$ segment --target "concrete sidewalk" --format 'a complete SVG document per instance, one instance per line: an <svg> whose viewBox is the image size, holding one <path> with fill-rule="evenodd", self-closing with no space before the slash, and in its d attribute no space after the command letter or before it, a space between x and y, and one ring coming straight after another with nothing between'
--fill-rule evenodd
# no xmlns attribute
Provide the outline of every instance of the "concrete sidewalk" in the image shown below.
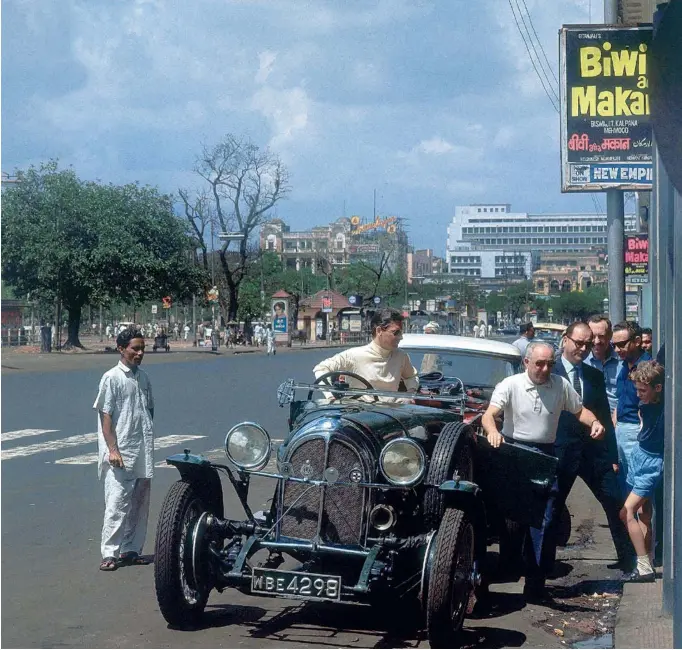
<svg viewBox="0 0 682 650"><path fill-rule="evenodd" d="M659 576L655 583L624 583L623 594L617 611L614 635L614 648L673 648L672 618L662 615L662 581Z"/></svg>

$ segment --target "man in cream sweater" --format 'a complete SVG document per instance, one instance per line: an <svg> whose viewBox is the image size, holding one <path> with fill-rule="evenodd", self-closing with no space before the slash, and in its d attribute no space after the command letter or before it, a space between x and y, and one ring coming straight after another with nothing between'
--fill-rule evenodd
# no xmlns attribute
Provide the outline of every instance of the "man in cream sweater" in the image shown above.
<svg viewBox="0 0 682 650"><path fill-rule="evenodd" d="M319 363L313 370L316 378L333 371L354 373L364 378L377 390L396 392L402 380L408 392L416 392L419 386L418 372L412 365L408 354L398 348L403 328L403 318L400 312L388 308L376 312L371 321L372 341L367 345L343 351ZM366 388L363 384L349 376L348 381L351 388ZM380 402L412 401L395 398L379 397Z"/></svg>

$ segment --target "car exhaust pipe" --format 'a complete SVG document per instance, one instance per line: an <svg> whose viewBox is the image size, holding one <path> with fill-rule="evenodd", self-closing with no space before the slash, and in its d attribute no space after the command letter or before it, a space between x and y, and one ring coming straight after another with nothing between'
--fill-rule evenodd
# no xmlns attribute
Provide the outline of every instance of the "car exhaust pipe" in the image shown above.
<svg viewBox="0 0 682 650"><path fill-rule="evenodd" d="M383 531L389 530L395 523L396 517L395 510L391 506L383 504L378 504L372 508L369 517L370 523L376 530Z"/></svg>

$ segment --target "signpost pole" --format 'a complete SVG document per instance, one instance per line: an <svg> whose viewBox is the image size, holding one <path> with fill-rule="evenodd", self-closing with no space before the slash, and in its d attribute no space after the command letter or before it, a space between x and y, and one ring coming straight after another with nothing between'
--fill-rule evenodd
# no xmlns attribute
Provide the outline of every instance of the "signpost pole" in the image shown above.
<svg viewBox="0 0 682 650"><path fill-rule="evenodd" d="M609 302L609 316L612 323L617 323L625 319L625 314L624 239L624 193L620 190L607 190L607 242L608 264Z"/></svg>
<svg viewBox="0 0 682 650"><path fill-rule="evenodd" d="M609 295L609 317L613 324L625 319L625 288L623 242L624 234L624 193L620 190L612 189L606 191L607 205L607 240ZM618 0L604 0L604 24L618 24Z"/></svg>

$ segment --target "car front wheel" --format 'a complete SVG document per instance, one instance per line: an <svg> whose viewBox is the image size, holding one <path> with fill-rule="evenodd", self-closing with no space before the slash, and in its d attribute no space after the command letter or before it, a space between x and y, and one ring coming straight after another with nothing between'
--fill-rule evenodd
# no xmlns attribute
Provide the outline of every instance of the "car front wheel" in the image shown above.
<svg viewBox="0 0 682 650"><path fill-rule="evenodd" d="M210 590L210 586L205 578L195 577L192 565L192 533L201 514L206 510L191 483L184 481L177 481L171 487L164 501L158 521L155 551L155 584L157 599L162 615L171 626L181 627L196 624L204 611Z"/></svg>
<svg viewBox="0 0 682 650"><path fill-rule="evenodd" d="M431 648L451 648L458 647L457 641L474 587L474 567L475 535L474 526L464 511L449 507L445 512L437 533L435 553L430 569L426 607L426 630Z"/></svg>

